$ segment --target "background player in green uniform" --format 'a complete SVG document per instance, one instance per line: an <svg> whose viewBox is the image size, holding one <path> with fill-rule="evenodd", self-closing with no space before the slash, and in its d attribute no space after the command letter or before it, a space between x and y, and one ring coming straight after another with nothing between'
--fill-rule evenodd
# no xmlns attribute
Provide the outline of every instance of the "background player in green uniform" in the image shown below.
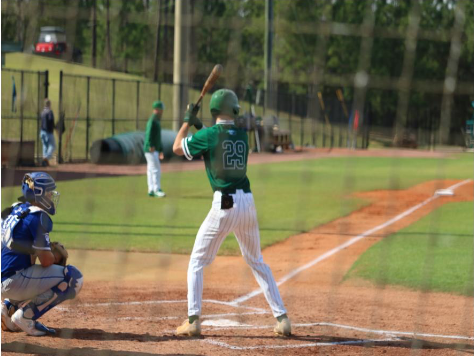
<svg viewBox="0 0 474 356"><path fill-rule="evenodd" d="M155 101L153 104L153 113L148 120L146 128L144 144L144 151L147 164L148 195L151 197L163 197L166 195L161 189L161 172L160 159L164 159L161 136L161 126L160 121L164 108L164 104L160 101Z"/></svg>
<svg viewBox="0 0 474 356"><path fill-rule="evenodd" d="M206 170L214 195L212 207L198 232L188 267L188 318L177 330L177 335L198 336L201 332L200 320L203 286L203 268L213 261L222 242L230 232L234 232L245 260L251 268L277 321L274 331L277 335L290 336L291 326L277 286L270 269L264 262L261 254L259 230L253 196L250 189L250 183L246 174L249 148L247 135L245 131L235 126L234 120L238 115L240 107L235 93L227 89L220 89L211 96L210 107L211 113L216 120L216 125L202 129L192 136L187 137L190 126L195 125L200 127L201 123L196 115L200 107L189 106L182 126L176 138L173 148L174 153L185 157L190 160L201 154L204 158Z"/></svg>

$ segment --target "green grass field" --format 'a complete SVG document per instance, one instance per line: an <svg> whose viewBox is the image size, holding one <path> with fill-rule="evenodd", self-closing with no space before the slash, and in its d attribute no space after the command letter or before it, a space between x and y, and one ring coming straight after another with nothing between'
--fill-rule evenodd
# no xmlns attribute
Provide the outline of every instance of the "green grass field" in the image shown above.
<svg viewBox="0 0 474 356"><path fill-rule="evenodd" d="M212 193L204 171L165 173L162 178L162 186L169 196L161 200L149 198L146 193L146 176L106 178L98 178L58 182L58 189L62 193L58 214L54 217L55 227L54 235L71 248L100 249L109 249L187 253L192 249L195 234L210 208ZM310 229L345 215L367 203L350 195L354 192L381 189L403 189L424 181L443 178L472 178L472 158L468 153L453 159L438 160L434 159L348 158L332 158L308 161L249 166L249 175L256 202L261 230L262 247L266 247L290 236ZM2 208L12 203L20 193L19 187L2 188ZM234 238L228 238L219 253L226 254L239 254L238 246Z"/></svg>
<svg viewBox="0 0 474 356"><path fill-rule="evenodd" d="M359 258L345 278L362 278L380 285L399 285L411 288L455 293L470 296L474 296L474 209L472 201L461 203L452 203L441 207L414 224L386 238L369 249Z"/></svg>
<svg viewBox="0 0 474 356"><path fill-rule="evenodd" d="M147 197L146 176L103 178L96 178L57 182L61 197L57 215L53 217L54 229L51 235L52 240L59 240L72 249L97 249L154 252L190 253L199 227L210 209L212 193L204 171L164 173L161 184L168 195L165 199L154 199ZM251 165L248 172L257 207L263 248L352 212L369 202L350 196L355 192L382 189L405 189L416 184L435 179L473 179L472 154L461 154L448 159L376 158L357 157L333 158L297 162ZM347 278L357 277L390 284L399 284L411 287L472 294L473 232L473 203L461 203L444 207L430 216L374 246L356 264ZM2 209L12 203L21 194L20 187L2 188ZM218 254L240 255L238 244L233 236L228 236Z"/></svg>

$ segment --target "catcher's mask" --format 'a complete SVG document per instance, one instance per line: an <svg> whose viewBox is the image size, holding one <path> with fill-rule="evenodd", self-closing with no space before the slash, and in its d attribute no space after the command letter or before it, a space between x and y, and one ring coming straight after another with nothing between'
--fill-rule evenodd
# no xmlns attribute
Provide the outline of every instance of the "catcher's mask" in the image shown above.
<svg viewBox="0 0 474 356"><path fill-rule="evenodd" d="M22 184L22 190L24 198L30 203L34 202L51 215L55 214L58 206L60 194L56 190L56 184L53 178L48 174L44 172L25 173Z"/></svg>

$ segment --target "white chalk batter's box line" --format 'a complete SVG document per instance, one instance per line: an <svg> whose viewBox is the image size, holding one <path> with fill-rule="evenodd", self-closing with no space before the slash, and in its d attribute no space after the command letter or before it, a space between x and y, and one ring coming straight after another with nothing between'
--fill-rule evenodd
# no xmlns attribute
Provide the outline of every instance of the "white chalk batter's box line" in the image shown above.
<svg viewBox="0 0 474 356"><path fill-rule="evenodd" d="M81 307L94 307L92 308L101 307L128 306L137 306L150 305L187 303L187 300L154 300L150 301L139 301L117 302L90 303L77 303L71 302L71 307L67 306L59 306L55 308L55 310L62 311L76 310ZM208 303L221 305L253 311L259 314L265 314L270 312L262 308L240 305L235 303L209 299L204 299L202 303Z"/></svg>
<svg viewBox="0 0 474 356"><path fill-rule="evenodd" d="M267 311L262 311L260 312L251 312L233 313L211 314L206 315L202 316L202 320L209 319L215 319L225 317L241 316L248 315L259 315L272 314ZM120 317L115 319L115 320L138 321L136 320L145 321L151 321L170 320L183 319L183 316L167 316L165 317Z"/></svg>
<svg viewBox="0 0 474 356"><path fill-rule="evenodd" d="M293 324L294 327L301 328L320 326L332 327L338 329L345 329L368 333L369 334L377 334L389 337L381 339L369 339L353 340L330 342L320 342L296 344L276 345L237 346L210 338L194 340L233 350L275 349L285 349L304 348L328 346L355 345L371 344L376 343L399 342L408 342L400 337L405 336L416 338L437 338L463 340L474 340L474 337L470 337L450 335L442 335L422 333L406 332L400 331L371 329L331 323L320 322L318 323ZM243 329L247 330L256 329L272 329L274 325L256 326L243 325L240 327L235 326L231 327L214 327L208 328L214 330L230 330Z"/></svg>
<svg viewBox="0 0 474 356"><path fill-rule="evenodd" d="M328 346L355 345L371 344L376 343L399 342L404 342L408 341L400 338L397 336L409 336L415 338L425 337L428 338L438 338L464 340L474 340L474 337L470 337L449 335L443 335L419 333L396 331L390 331L374 329L370 329L338 324L321 322L319 323L293 324L294 327L300 328L320 326L332 327L342 329L346 329L363 332L388 336L388 338L378 339L372 339L352 340L332 342L321 342L297 344L279 345L238 346L230 344L210 338L195 340L202 342L229 349L234 350L274 349L285 349L304 348ZM268 325L266 326L243 326L241 327L247 330L252 329L272 329L274 325ZM234 330L240 327L213 327L212 330Z"/></svg>
<svg viewBox="0 0 474 356"><path fill-rule="evenodd" d="M423 334L411 332L391 331L369 329L337 324L325 323L313 323L311 324L292 324L296 327L329 326L376 334L391 336L389 339L369 340L356 340L328 343L329 342L313 343L309 343L297 345L267 345L243 347L230 345L226 343L211 339L197 340L203 342L235 350L270 349L295 348L322 346L347 345L351 345L371 343L380 343L397 341L396 335L410 336L415 337L427 337L466 340L474 340L474 337L459 336L451 335ZM306 264L290 272L278 281L277 285L283 284L305 270L328 258L364 238L374 233L387 227L411 214L415 211L435 200L441 196L436 194L421 203L416 205L382 224L375 227L349 240L337 247L327 252ZM240 304L264 292L260 289L251 292L230 302L226 302L214 300L203 300L203 302L207 302L255 311L247 314L267 314L264 309L252 307L247 307ZM94 303L85 303L76 306L91 307L105 306L104 307L118 306L182 303L187 303L186 300L177 300L173 301L150 301L128 302ZM230 327L226 327L218 326L213 328L216 330L227 330L243 328L250 329L262 329L273 328L273 326L264 326L234 325ZM458 183L448 188L448 190L453 190L472 181L469 179ZM219 314L226 317L236 313ZM55 310L67 310L67 307L60 307ZM175 317L164 317L168 319Z"/></svg>
<svg viewBox="0 0 474 356"><path fill-rule="evenodd" d="M428 337L448 339L470 340L474 340L474 337L470 337L457 335L447 335L420 333L397 331L391 331L376 329L371 329L340 324L321 322L319 323L293 324L294 327L301 327L326 326L334 327L338 328L377 334L394 336L399 335L417 337ZM249 307L210 299L206 299L202 301L207 303L223 305L250 310L251 312L210 314L202 316L203 322L208 319L214 319L224 317L247 315L262 315L271 313L261 308ZM117 302L115 303L86 303L76 305L79 307L83 306L92 307L100 306L133 305L168 304L187 303L187 300L160 300L158 301ZM256 329L270 329L274 327L273 325L260 326L240 325L242 326L234 325L230 326L209 326L210 329L219 330ZM113 320L122 320L126 321L139 320L148 320L152 321L181 319L184 317L170 316L163 317L130 317L116 318ZM54 310L68 311L71 308L65 307L56 307ZM174 333L174 330L168 330L167 333ZM72 309L77 310L77 307Z"/></svg>

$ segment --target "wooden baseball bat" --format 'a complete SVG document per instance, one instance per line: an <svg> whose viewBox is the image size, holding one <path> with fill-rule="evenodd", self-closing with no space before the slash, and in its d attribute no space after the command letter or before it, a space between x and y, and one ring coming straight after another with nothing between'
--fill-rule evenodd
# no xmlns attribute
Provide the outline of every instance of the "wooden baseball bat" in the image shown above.
<svg viewBox="0 0 474 356"><path fill-rule="evenodd" d="M205 95L213 86L222 73L223 71L223 66L220 64L216 64L213 69L205 83L201 92L200 96L195 105L195 106L199 105L199 104Z"/></svg>

